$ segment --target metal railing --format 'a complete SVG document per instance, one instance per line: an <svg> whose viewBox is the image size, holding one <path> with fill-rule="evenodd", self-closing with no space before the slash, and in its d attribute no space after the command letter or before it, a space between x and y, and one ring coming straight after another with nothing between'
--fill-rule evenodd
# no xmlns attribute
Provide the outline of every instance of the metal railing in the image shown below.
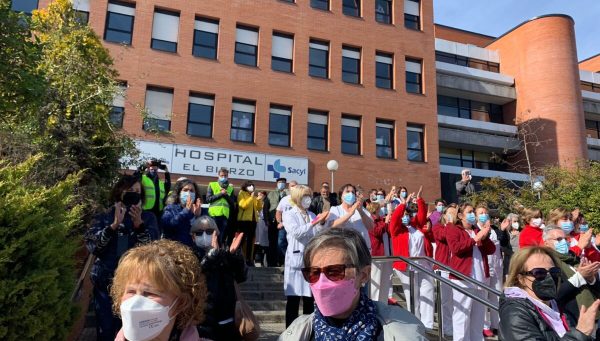
<svg viewBox="0 0 600 341"><path fill-rule="evenodd" d="M467 276L429 257L417 257L389 256L372 257L372 262L395 261L403 261L420 272L426 274L435 280L436 306L438 325L438 339L443 341L443 319L441 297L441 282L455 290L495 311L499 311L499 306L491 303L472 293L450 280L441 276L440 270L446 271L450 274L459 279L470 283L494 295L501 296L503 293L485 284ZM415 285L415 276L414 271L409 271L410 300L406 298L409 303L410 312L414 314L415 310L415 301L414 297ZM416 261L426 261L439 267L441 269L433 271L421 265Z"/></svg>

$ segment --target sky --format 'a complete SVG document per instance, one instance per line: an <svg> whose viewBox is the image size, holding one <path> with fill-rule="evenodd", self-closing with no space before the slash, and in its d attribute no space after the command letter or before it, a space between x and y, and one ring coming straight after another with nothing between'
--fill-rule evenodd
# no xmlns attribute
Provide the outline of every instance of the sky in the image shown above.
<svg viewBox="0 0 600 341"><path fill-rule="evenodd" d="M548 14L566 14L574 18L579 62L600 53L600 0L434 0L434 19L435 23L497 37L523 22L535 17Z"/></svg>

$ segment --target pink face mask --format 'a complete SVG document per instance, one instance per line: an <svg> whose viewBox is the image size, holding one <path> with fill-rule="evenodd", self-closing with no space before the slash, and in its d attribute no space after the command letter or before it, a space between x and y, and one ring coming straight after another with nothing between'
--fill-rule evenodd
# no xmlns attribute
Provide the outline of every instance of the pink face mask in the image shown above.
<svg viewBox="0 0 600 341"><path fill-rule="evenodd" d="M323 316L335 316L346 312L351 306L355 297L358 293L358 289L355 288L355 279L342 280L338 281L331 281L321 272L319 280L315 283L310 285L313 295L319 310Z"/></svg>

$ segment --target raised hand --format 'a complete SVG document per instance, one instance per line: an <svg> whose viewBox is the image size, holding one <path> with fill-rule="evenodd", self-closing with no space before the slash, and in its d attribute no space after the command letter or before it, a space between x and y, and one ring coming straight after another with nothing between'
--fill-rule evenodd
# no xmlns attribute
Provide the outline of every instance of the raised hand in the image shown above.
<svg viewBox="0 0 600 341"><path fill-rule="evenodd" d="M123 206L121 202L117 202L115 205L115 209L114 218L113 224L110 225L113 230L117 230L120 224L122 224L123 220L125 216L126 210Z"/></svg>
<svg viewBox="0 0 600 341"><path fill-rule="evenodd" d="M141 215L142 211L141 207L134 205L135 206L131 206L129 213L130 217L131 216L134 227L134 228L138 228L143 222Z"/></svg>
<svg viewBox="0 0 600 341"><path fill-rule="evenodd" d="M202 200L200 198L196 198L195 203L192 204L191 210L197 218L201 213ZM191 198L187 200L190 201Z"/></svg>

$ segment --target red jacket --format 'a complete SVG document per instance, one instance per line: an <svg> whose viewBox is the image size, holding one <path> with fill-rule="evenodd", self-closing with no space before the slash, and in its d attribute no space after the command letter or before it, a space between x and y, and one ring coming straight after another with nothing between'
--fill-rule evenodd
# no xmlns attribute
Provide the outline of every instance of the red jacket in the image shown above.
<svg viewBox="0 0 600 341"><path fill-rule="evenodd" d="M447 243L449 246L451 254L449 265L455 270L470 278L472 274L473 258L473 246L477 245L481 253L484 267L484 274L486 278L489 278L489 267L487 255L493 254L496 248L493 242L488 238L485 239L476 243L474 239L471 238L467 231L460 225L448 224L446 227L446 235ZM473 231L478 234L479 230L475 225ZM450 278L455 279L459 279L454 276L450 275Z"/></svg>
<svg viewBox="0 0 600 341"><path fill-rule="evenodd" d="M524 229L520 232L519 239L519 247L521 248L529 246L538 246L544 244L542 236L543 232L541 228L534 227L530 225L526 225Z"/></svg>
<svg viewBox="0 0 600 341"><path fill-rule="evenodd" d="M446 235L446 226L438 223L432 228L432 232L436 243L436 248L435 255L434 259L446 265L449 265L450 254L450 250L447 242ZM434 269L437 269L437 266L434 266Z"/></svg>
<svg viewBox="0 0 600 341"><path fill-rule="evenodd" d="M376 217L372 215L374 221L374 225L373 229L369 231L369 235L371 242L371 256L385 256L384 243L383 239L384 237L384 233L388 231L388 224L386 223L384 218L380 217Z"/></svg>
<svg viewBox="0 0 600 341"><path fill-rule="evenodd" d="M593 262L595 262L600 261L600 253L595 247L590 244L590 246L589 246L583 250L584 252L584 256L589 260ZM569 249L575 253L577 257L581 257L582 253L582 251L580 247L576 245L571 247ZM579 241L581 234L577 234L573 235L573 232L571 236L571 237L577 239L575 240Z"/></svg>
<svg viewBox="0 0 600 341"><path fill-rule="evenodd" d="M391 234L393 255L397 256L410 257L409 252L409 232L407 227L401 222L407 205L400 204L395 210L391 218L389 228ZM410 225L420 230L426 223L427 206L424 200L420 198L417 201L418 210L417 215L410 220ZM401 271L406 271L406 262L399 261L394 263L394 268ZM427 254L427 240L425 237L424 243Z"/></svg>

